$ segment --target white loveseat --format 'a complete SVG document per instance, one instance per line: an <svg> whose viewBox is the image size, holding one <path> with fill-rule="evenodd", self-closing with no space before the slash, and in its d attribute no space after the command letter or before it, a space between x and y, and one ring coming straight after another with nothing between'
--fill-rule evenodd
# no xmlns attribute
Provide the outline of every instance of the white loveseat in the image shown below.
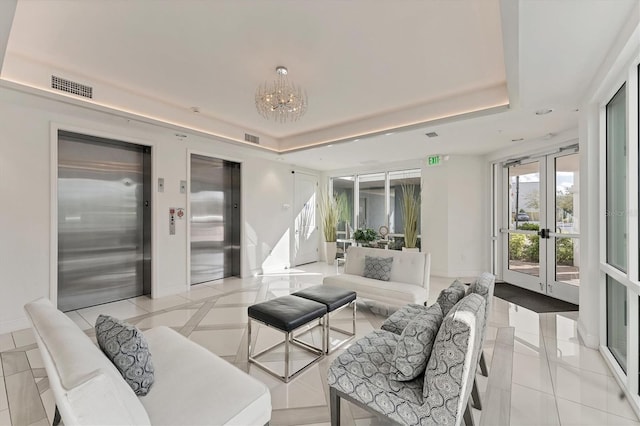
<svg viewBox="0 0 640 426"><path fill-rule="evenodd" d="M358 297L377 301L389 306L403 306L409 303L422 304L427 301L429 288L430 264L430 253L425 253L367 248L350 246L347 251L344 269L344 274L325 277L322 284L355 291ZM390 278L388 282L364 277L365 256L381 257L385 258L393 257Z"/></svg>
<svg viewBox="0 0 640 426"><path fill-rule="evenodd" d="M155 369L155 380L148 394L138 398L111 362L80 328L46 299L39 299L24 306L31 322L58 409L65 425L146 425L153 424L176 425L265 425L271 420L271 399L269 389L259 381L168 327L157 327L144 332Z"/></svg>

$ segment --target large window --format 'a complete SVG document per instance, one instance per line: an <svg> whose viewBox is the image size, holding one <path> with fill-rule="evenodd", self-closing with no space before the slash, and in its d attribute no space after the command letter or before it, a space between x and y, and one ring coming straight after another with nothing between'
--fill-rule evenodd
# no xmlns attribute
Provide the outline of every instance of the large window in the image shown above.
<svg viewBox="0 0 640 426"><path fill-rule="evenodd" d="M389 172L389 229L391 233L404 234L403 202L404 198L404 190L413 191L414 194L420 194L421 188L421 175L419 170L409 170L407 171ZM419 214L418 219L417 229L420 229L421 222Z"/></svg>
<svg viewBox="0 0 640 426"><path fill-rule="evenodd" d="M355 229L370 228L377 232L384 226L388 227L391 242L387 242L390 248L400 249L404 244L404 218L402 208L405 190L413 191L415 197L419 200L421 192L421 171L418 169L371 173L356 175L335 177L331 179L331 186L334 196L342 205L345 212L338 224L338 238L349 238ZM419 233L421 223L420 216L418 213L417 228Z"/></svg>
<svg viewBox="0 0 640 426"><path fill-rule="evenodd" d="M387 225L386 208L386 173L376 173L372 174L362 175L358 176L359 190L358 229L371 228L377 231L381 225Z"/></svg>
<svg viewBox="0 0 640 426"><path fill-rule="evenodd" d="M626 104L626 84L621 88L606 106L606 189L606 224L607 234L606 249L607 263L624 272L627 270L627 177Z"/></svg>
<svg viewBox="0 0 640 426"><path fill-rule="evenodd" d="M354 221L354 204L355 182L354 176L345 176L341 177L332 178L333 188L333 193L341 207L341 213L337 228L337 232L338 238L349 238L353 231Z"/></svg>
<svg viewBox="0 0 640 426"><path fill-rule="evenodd" d="M607 299L607 345L612 354L624 371L627 372L627 290L625 286L607 275L606 289Z"/></svg>

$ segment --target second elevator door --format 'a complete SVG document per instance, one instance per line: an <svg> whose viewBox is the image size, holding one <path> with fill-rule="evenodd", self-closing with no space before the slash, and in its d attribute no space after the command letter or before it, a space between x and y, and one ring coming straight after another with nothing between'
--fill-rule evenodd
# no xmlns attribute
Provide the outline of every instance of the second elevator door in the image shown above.
<svg viewBox="0 0 640 426"><path fill-rule="evenodd" d="M233 276L240 276L240 164L204 156L191 154L190 210L190 227L191 247L190 281L191 285Z"/></svg>

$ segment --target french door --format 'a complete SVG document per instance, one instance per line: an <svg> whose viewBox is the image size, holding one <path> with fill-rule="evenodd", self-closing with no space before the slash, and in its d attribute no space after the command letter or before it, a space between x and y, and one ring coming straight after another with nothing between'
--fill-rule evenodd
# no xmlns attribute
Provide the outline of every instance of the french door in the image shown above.
<svg viewBox="0 0 640 426"><path fill-rule="evenodd" d="M546 156L503 164L503 221L501 230L503 253L503 281L543 294L577 304L580 280L579 181L579 154L574 146Z"/></svg>

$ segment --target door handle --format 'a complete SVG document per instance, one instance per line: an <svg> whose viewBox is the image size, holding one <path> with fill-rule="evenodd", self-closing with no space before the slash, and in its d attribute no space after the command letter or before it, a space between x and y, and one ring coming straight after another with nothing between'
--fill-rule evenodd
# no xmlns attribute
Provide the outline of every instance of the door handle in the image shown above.
<svg viewBox="0 0 640 426"><path fill-rule="evenodd" d="M547 229L541 229L538 233L539 236L544 239L549 239L550 237L551 232L549 228L545 228Z"/></svg>

